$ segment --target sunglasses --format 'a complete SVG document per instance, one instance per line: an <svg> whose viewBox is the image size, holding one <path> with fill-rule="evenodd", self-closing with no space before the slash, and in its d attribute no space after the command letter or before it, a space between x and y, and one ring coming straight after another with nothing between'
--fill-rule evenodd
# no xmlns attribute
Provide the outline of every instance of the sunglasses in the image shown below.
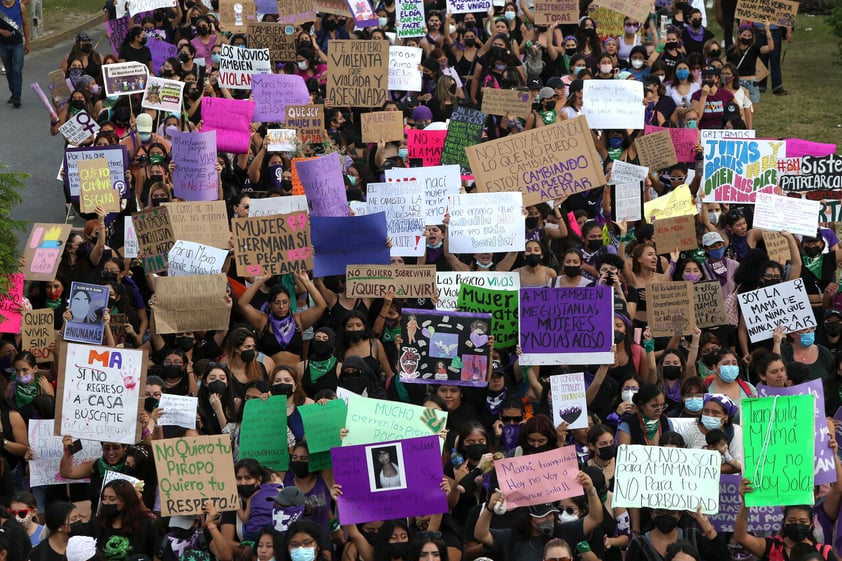
<svg viewBox="0 0 842 561"><path fill-rule="evenodd" d="M27 516L30 512L34 512L34 510L30 509L23 509L21 510L12 510L11 512L16 516L20 518L23 518Z"/></svg>
<svg viewBox="0 0 842 561"><path fill-rule="evenodd" d="M504 423L513 423L511 424L519 423L523 420L523 416L501 416L501 421Z"/></svg>

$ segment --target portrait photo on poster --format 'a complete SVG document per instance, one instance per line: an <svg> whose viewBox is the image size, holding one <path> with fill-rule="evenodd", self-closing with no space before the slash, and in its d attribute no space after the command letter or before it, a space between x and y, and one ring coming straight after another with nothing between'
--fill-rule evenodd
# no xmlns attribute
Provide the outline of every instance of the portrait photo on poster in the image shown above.
<svg viewBox="0 0 842 561"><path fill-rule="evenodd" d="M407 484L402 449L399 443L383 445L374 445L366 447L366 458L368 469L370 491L375 492L406 488Z"/></svg>

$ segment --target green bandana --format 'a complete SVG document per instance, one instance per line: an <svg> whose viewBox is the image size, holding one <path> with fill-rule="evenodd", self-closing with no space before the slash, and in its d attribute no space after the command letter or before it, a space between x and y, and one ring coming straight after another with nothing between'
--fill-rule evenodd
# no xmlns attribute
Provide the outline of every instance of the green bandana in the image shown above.
<svg viewBox="0 0 842 561"><path fill-rule="evenodd" d="M384 342L394 342L396 338L401 332L401 326L391 328L385 328L383 333L382 340Z"/></svg>
<svg viewBox="0 0 842 561"><path fill-rule="evenodd" d="M309 363L310 377L312 382L316 381L333 369L337 362L337 358L335 356L331 356L327 359L322 361L316 361L310 360Z"/></svg>
<svg viewBox="0 0 842 561"><path fill-rule="evenodd" d="M644 421L646 435L650 440L654 438L657 434L658 430L659 419L652 420L646 419Z"/></svg>
<svg viewBox="0 0 842 561"><path fill-rule="evenodd" d="M818 278L821 278L821 273L823 261L823 255L820 255L814 258L804 255L802 258L803 263L812 274Z"/></svg>
<svg viewBox="0 0 842 561"><path fill-rule="evenodd" d="M22 384L18 382L15 385L15 392L14 396L17 407L21 408L31 403L38 394L39 390L38 384L35 382L28 384Z"/></svg>

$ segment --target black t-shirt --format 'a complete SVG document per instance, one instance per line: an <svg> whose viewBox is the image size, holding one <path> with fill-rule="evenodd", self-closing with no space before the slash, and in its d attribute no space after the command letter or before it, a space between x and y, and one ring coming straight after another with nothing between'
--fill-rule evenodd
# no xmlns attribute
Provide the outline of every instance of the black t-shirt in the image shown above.
<svg viewBox="0 0 842 561"><path fill-rule="evenodd" d="M118 57L128 62L139 62L147 66L152 60L151 52L149 48L144 45L137 49L128 44L126 44L121 47Z"/></svg>
<svg viewBox="0 0 842 561"><path fill-rule="evenodd" d="M27 561L66 561L66 556L58 553L51 547L48 540L44 540L39 544L31 549L28 558L27 556Z"/></svg>

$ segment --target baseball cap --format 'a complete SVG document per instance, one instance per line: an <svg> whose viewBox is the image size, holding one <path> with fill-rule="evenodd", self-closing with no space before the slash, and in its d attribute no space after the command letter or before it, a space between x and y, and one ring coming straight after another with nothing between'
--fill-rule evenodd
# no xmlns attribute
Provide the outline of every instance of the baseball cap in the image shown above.
<svg viewBox="0 0 842 561"><path fill-rule="evenodd" d="M87 32L81 32L76 35L76 42L87 42L91 41L91 39Z"/></svg>
<svg viewBox="0 0 842 561"><path fill-rule="evenodd" d="M551 99L555 94L555 90L550 87L546 86L540 89L537 100Z"/></svg>
<svg viewBox="0 0 842 561"><path fill-rule="evenodd" d="M136 123L137 131L141 133L152 133L153 121L151 115L144 113L140 113L136 118Z"/></svg>
<svg viewBox="0 0 842 561"><path fill-rule="evenodd" d="M534 79L530 79L527 83L527 87L529 90L533 90L540 89L543 87L543 83L541 79L539 78L532 78Z"/></svg>
<svg viewBox="0 0 842 561"><path fill-rule="evenodd" d="M551 503L544 503L546 504L541 504L529 506L529 515L534 518L541 518L546 516L551 513L559 513L559 510Z"/></svg>
<svg viewBox="0 0 842 561"><path fill-rule="evenodd" d="M562 88L564 87L564 83L560 77L551 77L551 78L547 80L546 86L552 88Z"/></svg>
<svg viewBox="0 0 842 561"><path fill-rule="evenodd" d="M301 490L293 486L287 486L280 490L279 494L269 499L283 507L299 506L303 505L305 501L305 497Z"/></svg>
<svg viewBox="0 0 842 561"><path fill-rule="evenodd" d="M722 236L717 232L708 232L703 235L702 240L702 244L704 247L708 247L720 242L724 243Z"/></svg>

